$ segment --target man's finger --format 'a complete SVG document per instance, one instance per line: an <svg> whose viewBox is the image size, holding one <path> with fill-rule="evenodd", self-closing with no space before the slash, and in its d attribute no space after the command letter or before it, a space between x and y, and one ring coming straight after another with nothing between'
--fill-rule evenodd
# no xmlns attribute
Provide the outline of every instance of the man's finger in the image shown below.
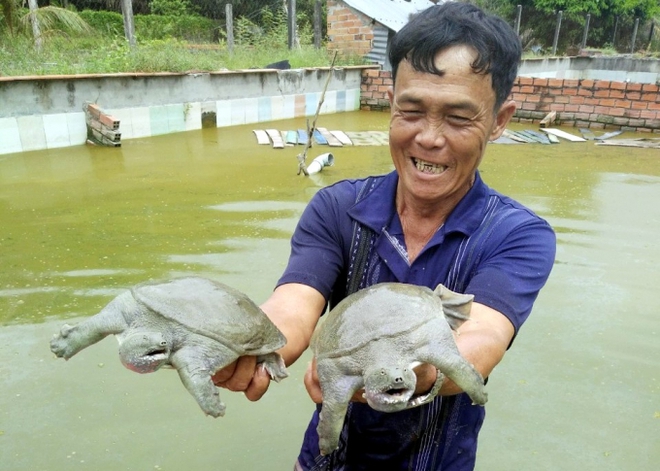
<svg viewBox="0 0 660 471"><path fill-rule="evenodd" d="M254 373L252 380L245 391L245 397L251 401L258 401L265 394L269 387L271 379L269 374L264 367L259 366Z"/></svg>
<svg viewBox="0 0 660 471"><path fill-rule="evenodd" d="M322 403L322 393L316 370L316 362L315 357L309 364L305 374L304 381L305 386L309 396L314 402L319 404Z"/></svg>
<svg viewBox="0 0 660 471"><path fill-rule="evenodd" d="M216 385L223 387L232 391L246 391L255 373L256 361L256 356L243 356L236 361L234 370L231 376L224 381L216 382Z"/></svg>

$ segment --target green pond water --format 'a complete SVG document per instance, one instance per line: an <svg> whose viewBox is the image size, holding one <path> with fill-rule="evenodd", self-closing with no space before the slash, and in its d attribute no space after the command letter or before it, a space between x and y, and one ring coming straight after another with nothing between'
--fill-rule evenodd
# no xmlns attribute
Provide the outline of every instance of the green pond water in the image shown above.
<svg viewBox="0 0 660 471"><path fill-rule="evenodd" d="M96 312L124 288L146 280L193 274L212 277L244 291L257 302L265 300L285 266L289 249L289 238L307 201L320 188L341 179L387 172L392 168L387 147L311 148L310 158L331 150L336 164L311 177L297 176L296 148L277 150L257 145L252 128L296 129L306 126L303 120L198 131L124 142L120 149L82 147L0 156L0 471L131 470L291 470L312 408L301 381L308 355L292 367L289 379L272 386L263 400L253 404L238 393L220 392L228 407L225 418L206 418L171 370L140 376L120 366L115 339L109 337L66 362L53 356L47 342L64 321L75 322ZM656 470L660 459L660 303L658 296L660 249L660 151L564 142L557 145L490 145L481 167L485 182L529 206L553 225L559 238L555 269L513 347L488 382L487 418L480 437L478 471L542 470ZM320 117L319 126L350 131L388 130L388 114L355 112Z"/></svg>

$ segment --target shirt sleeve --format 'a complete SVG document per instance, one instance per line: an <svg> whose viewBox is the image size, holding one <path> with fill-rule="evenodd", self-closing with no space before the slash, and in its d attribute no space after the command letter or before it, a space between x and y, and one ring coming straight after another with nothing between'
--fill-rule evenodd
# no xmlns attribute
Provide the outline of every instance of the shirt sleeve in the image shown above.
<svg viewBox="0 0 660 471"><path fill-rule="evenodd" d="M350 217L346 214L347 208L355 201L355 194L353 186L346 182L322 189L314 196L304 211L293 234L291 241L291 251L288 264L277 285L289 283L301 283L317 289L328 300L339 275L344 270L345 264L346 242L342 234L351 226Z"/></svg>
<svg viewBox="0 0 660 471"><path fill-rule="evenodd" d="M506 316L513 324L516 334L529 315L540 290L547 281L554 262L556 249L556 240L554 232L547 222L535 216L500 234L500 242L492 245L490 252L485 254L483 260L478 265L467 287L466 292L475 295L474 301L489 306Z"/></svg>

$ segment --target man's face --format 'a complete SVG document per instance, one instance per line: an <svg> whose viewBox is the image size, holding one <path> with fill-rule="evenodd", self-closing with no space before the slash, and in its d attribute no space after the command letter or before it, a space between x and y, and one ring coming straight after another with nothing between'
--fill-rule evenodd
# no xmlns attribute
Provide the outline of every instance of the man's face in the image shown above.
<svg viewBox="0 0 660 471"><path fill-rule="evenodd" d="M407 61L402 61L399 66L394 90L390 92L391 113L390 132L390 150L395 167L399 175L398 195L406 204L441 205L453 208L472 186L475 172L483 156L487 142L500 136L515 109L514 102L506 102L495 115L494 110L495 98L490 75L475 74L470 66L476 56L474 50L466 46L454 46L437 54L435 58L435 67L444 72L443 76L415 71Z"/></svg>

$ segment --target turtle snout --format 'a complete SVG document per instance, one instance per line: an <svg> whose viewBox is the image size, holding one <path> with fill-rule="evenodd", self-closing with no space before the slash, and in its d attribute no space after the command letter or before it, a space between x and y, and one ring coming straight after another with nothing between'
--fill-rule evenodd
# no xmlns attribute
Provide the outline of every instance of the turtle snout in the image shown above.
<svg viewBox="0 0 660 471"><path fill-rule="evenodd" d="M148 351L147 351L145 355L150 356L165 355L168 351L168 343L166 340L162 340L157 346L155 346ZM146 336L145 339L146 341Z"/></svg>
<svg viewBox="0 0 660 471"><path fill-rule="evenodd" d="M382 367L365 376L365 397L370 406L375 409L384 412L392 412L400 410L406 407L408 401L413 395L416 383L416 376L410 367Z"/></svg>
<svg viewBox="0 0 660 471"><path fill-rule="evenodd" d="M122 363L129 369L136 372L143 373L153 372L157 370L168 362L170 354L170 346L166 338L160 332L142 332L127 336L121 343L119 348L119 352Z"/></svg>

